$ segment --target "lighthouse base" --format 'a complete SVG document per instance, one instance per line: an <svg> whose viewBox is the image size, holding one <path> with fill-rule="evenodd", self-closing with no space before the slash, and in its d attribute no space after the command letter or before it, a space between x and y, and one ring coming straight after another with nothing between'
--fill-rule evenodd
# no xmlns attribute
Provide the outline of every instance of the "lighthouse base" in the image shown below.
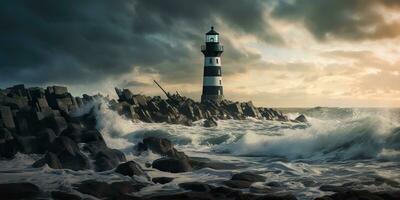
<svg viewBox="0 0 400 200"><path fill-rule="evenodd" d="M209 101L220 102L223 100L223 95L202 95L201 98L201 102Z"/></svg>

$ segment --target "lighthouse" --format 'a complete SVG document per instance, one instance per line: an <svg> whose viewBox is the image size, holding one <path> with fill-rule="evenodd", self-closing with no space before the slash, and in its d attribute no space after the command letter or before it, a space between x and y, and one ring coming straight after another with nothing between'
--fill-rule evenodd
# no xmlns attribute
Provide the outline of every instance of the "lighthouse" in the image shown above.
<svg viewBox="0 0 400 200"><path fill-rule="evenodd" d="M219 33L214 30L212 26L210 31L206 33L205 41L205 45L201 45L201 51L204 55L204 66L203 83L203 87L201 99L202 102L209 100L218 102L222 100L223 98L222 74L221 67L221 55L223 51L223 46L219 44Z"/></svg>

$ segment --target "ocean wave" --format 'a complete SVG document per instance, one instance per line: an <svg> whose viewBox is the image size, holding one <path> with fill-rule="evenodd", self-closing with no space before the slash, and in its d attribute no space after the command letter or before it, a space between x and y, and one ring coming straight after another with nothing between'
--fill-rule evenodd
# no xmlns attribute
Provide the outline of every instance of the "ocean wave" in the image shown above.
<svg viewBox="0 0 400 200"><path fill-rule="evenodd" d="M327 120L323 121L310 119L311 127L303 130L295 130L287 129L281 130L282 135L266 135L253 132L246 134L237 142L216 146L213 151L220 152L228 152L235 155L248 156L258 156L281 157L289 159L315 159L336 160L363 159L376 158L382 155L383 151L389 149L399 149L400 145L400 129L397 125L397 123L390 120L381 115L379 116L373 116L365 114L360 114L359 118L341 121L333 120Z"/></svg>
<svg viewBox="0 0 400 200"><path fill-rule="evenodd" d="M161 123L151 123L133 122L119 115L105 106L100 106L95 112L97 127L102 133L107 143L111 148L126 149L136 144L146 137L153 136L167 138L183 150L194 151L207 151L215 153L223 153L238 156L258 156L283 158L293 160L297 159L324 160L328 161L335 160L366 159L376 158L397 159L392 152L391 156L386 152L398 151L400 147L400 130L398 112L392 113L385 110L340 109L317 108L305 113L312 113L311 117L306 115L311 126L300 126L296 123L252 119L240 120L220 120L218 127L208 128L202 127L200 121L191 127Z"/></svg>

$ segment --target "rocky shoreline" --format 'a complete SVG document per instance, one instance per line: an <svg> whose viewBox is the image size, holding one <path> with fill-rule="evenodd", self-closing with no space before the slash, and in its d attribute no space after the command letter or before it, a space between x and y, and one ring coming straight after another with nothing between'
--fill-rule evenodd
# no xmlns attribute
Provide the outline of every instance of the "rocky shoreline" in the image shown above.
<svg viewBox="0 0 400 200"><path fill-rule="evenodd" d="M93 96L73 97L66 87L52 86L45 89L36 87L26 89L24 85L17 85L0 91L0 159L11 160L17 152L25 154L38 154L43 156L32 164L32 168L42 168L46 166L54 169L83 170L92 170L96 172L108 172L130 177L129 181L118 181L110 183L90 179L82 181L73 185L73 191L62 188L50 191L45 191L35 184L27 182L11 183L0 183L0 197L6 199L164 199L297 199L292 194L275 189L278 183L270 183L264 176L250 171L232 174L231 178L217 183L187 182L179 184L180 191L170 194L156 194L144 196L138 196L134 194L149 186L156 184L167 184L175 179L171 177L151 177L146 171L150 169L173 173L181 173L206 168L218 170L240 168L240 166L189 156L175 148L172 142L165 138L151 137L145 138L131 151L140 154L151 151L161 157L143 166L132 160L127 160L123 152L108 147L102 135L96 128L96 118L94 114L94 109L100 109L95 106L108 106L113 110L129 119L152 123L152 122L191 125L193 121L203 120L206 127L217 126L219 119L233 119L240 120L249 117L268 120L287 121L306 123L307 119L302 115L294 120L289 120L285 115L273 109L256 107L250 102L242 103L225 100L219 103L211 102L200 103L177 94L167 94L167 100L160 97L149 97L133 93L126 89L116 89L119 100L111 100L100 95ZM317 199L400 199L400 192L373 192L348 190L344 187L339 188L324 186L329 191L337 193ZM76 115L76 111L89 105L90 111L81 115ZM266 185L269 189L256 187L254 183L260 183ZM104 103L94 103L101 99Z"/></svg>

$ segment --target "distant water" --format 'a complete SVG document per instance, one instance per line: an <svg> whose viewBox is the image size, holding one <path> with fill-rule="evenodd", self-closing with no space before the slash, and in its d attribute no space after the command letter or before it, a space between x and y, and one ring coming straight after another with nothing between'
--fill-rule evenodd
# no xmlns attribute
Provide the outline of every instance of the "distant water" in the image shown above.
<svg viewBox="0 0 400 200"><path fill-rule="evenodd" d="M163 192L167 193L178 189L177 183L191 181L203 181L214 184L230 178L233 173L243 171L256 171L267 177L267 184L258 183L252 186L261 190L266 188L279 193L291 192L301 199L308 199L329 194L318 189L321 185L340 185L344 184L355 189L367 189L373 191L395 189L396 185L380 182L375 180L388 180L400 182L400 111L396 109L361 109L339 108L290 109L284 110L292 120L298 116L299 112L304 113L309 121L309 125L296 123L259 120L250 118L242 121L230 120L220 120L218 127L210 128L201 127L201 121L195 122L195 126L189 127L180 125L137 123L133 123L103 106L97 113L98 127L110 147L122 150L127 156L143 165L159 157L153 153L137 156L133 150L134 146L145 137L152 136L164 137L173 141L177 149L184 152L190 156L208 158L212 160L233 164L242 168L233 170L216 170L207 168L187 173L173 174L153 170L149 170L150 177L167 176L177 177L173 182L165 185L157 185L146 188L138 194L142 195L157 192ZM26 155L18 154L14 161L0 161L0 175L4 182L14 182L24 180L35 182L44 188L51 189L60 186L68 188L73 184L82 180L94 178L105 181L113 181L127 178L111 172L96 173L90 170L77 172L66 170L56 170L48 168L37 169L29 168L38 155Z"/></svg>

